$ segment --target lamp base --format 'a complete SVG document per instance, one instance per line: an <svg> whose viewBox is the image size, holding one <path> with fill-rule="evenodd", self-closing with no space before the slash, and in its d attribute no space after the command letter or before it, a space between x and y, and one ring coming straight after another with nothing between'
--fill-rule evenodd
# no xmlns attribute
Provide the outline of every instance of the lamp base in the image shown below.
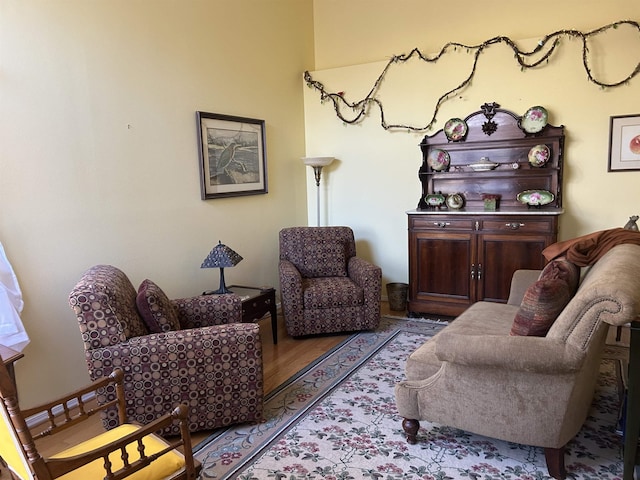
<svg viewBox="0 0 640 480"><path fill-rule="evenodd" d="M225 282L224 273L224 269L222 266L220 269L220 276L219 289L215 291L211 292L214 294L223 294L234 293L226 287Z"/></svg>

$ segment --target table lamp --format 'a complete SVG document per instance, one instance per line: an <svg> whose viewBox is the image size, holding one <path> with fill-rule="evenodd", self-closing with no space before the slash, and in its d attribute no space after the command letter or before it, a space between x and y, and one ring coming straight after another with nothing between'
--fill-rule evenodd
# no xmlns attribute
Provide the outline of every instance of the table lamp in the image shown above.
<svg viewBox="0 0 640 480"><path fill-rule="evenodd" d="M214 247L202 263L201 268L220 268L220 280L219 289L215 291L205 292L208 294L218 294L233 293L232 291L226 288L224 276L224 268L228 267L232 267L238 264L243 258L237 253L229 247L223 244L219 240L219 244Z"/></svg>

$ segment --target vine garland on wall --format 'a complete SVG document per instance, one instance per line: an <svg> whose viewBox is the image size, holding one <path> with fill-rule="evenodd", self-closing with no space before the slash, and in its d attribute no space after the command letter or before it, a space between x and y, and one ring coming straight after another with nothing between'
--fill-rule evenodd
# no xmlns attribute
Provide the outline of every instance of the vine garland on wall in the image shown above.
<svg viewBox="0 0 640 480"><path fill-rule="evenodd" d="M470 84L475 74L480 54L489 47L498 44L505 44L514 52L514 57L520 66L521 71L539 66L548 61L560 44L561 38L576 38L582 41L582 62L589 81L603 88L614 87L626 84L640 72L640 61L634 70L625 78L615 82L605 82L596 78L589 64L589 55L588 40L594 36L622 26L630 27L640 34L640 25L637 21L621 20L588 32L567 29L557 31L547 35L539 41L534 49L529 51L521 50L511 38L504 36L496 36L477 45L466 45L450 41L435 55L431 57L426 56L416 47L410 53L395 56L390 59L366 96L357 102L348 102L344 97L344 92L328 92L322 83L313 79L308 70L304 74L304 79L308 87L317 90L320 94L320 102L331 101L339 119L346 124L356 124L363 120L371 106L377 106L380 113L381 125L385 130L396 129L405 129L409 131L428 131L434 126L438 112L443 103ZM423 127L401 124L390 124L386 122L383 105L376 94L390 67L395 64L406 62L415 57L425 62L435 63L447 52L461 48L473 53L473 61L470 73L460 84L441 95L437 101L430 121ZM345 106L354 114L349 119L342 110ZM543 52L537 60L531 58Z"/></svg>

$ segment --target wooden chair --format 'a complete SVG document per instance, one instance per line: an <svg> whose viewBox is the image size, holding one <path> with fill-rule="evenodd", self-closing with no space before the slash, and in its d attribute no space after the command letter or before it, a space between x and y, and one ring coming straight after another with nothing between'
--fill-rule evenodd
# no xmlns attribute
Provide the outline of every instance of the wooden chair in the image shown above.
<svg viewBox="0 0 640 480"><path fill-rule="evenodd" d="M190 434L187 423L188 409L185 405L180 405L171 412L144 426L126 423L123 381L123 371L117 368L109 377L98 380L64 397L33 408L20 410L16 396L16 389L3 362L0 357L0 455L18 477L24 480L49 480L57 478L85 480L103 478L107 480L138 479L195 480L201 467L193 458ZM121 422L119 426L49 457L45 458L38 452L37 441L45 437L50 437L77 425L108 408L117 408ZM86 403L86 395L94 391L98 397L110 390L116 390L116 399L91 409ZM179 423L180 435L170 443L155 434L175 422ZM28 427L26 419L38 414L47 416L44 425Z"/></svg>

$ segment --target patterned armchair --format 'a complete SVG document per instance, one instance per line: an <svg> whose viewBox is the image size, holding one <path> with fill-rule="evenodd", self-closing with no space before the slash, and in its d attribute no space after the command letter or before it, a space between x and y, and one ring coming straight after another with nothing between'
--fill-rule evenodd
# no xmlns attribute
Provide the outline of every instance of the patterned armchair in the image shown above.
<svg viewBox="0 0 640 480"><path fill-rule="evenodd" d="M69 303L76 315L84 344L86 362L91 380L107 376L118 366L123 370L127 417L144 426L182 402L189 407L189 431L207 430L238 423L258 421L262 418L263 396L262 346L257 323L241 323L241 299L235 295L210 295L171 300L151 281L145 279L137 292L125 274L117 268L109 265L97 265L86 271L69 295ZM102 418L105 428L110 429L118 425L117 411L113 409ZM108 391L97 399L102 403L115 399L115 391ZM175 428L162 433L178 434Z"/></svg>
<svg viewBox="0 0 640 480"><path fill-rule="evenodd" d="M348 227L292 227L281 230L279 236L280 259L279 264L279 274L282 306L287 332L294 337L312 334L342 332L372 329L377 328L380 318L381 268L357 257L353 231Z"/></svg>

